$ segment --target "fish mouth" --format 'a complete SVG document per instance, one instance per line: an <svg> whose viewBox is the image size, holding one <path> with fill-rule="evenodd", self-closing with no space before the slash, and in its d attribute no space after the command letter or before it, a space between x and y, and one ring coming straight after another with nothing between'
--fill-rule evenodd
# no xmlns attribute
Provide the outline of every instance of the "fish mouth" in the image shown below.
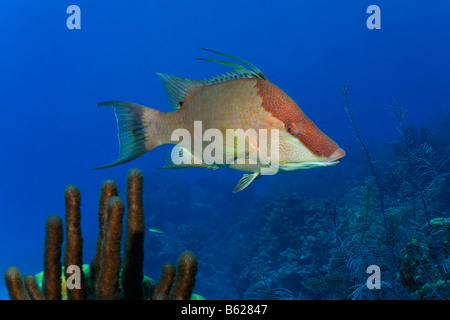
<svg viewBox="0 0 450 320"><path fill-rule="evenodd" d="M344 150L340 148L339 148L331 154L325 161L329 162L340 161L338 160L346 156L346 154Z"/></svg>
<svg viewBox="0 0 450 320"><path fill-rule="evenodd" d="M280 166L281 171L292 171L309 169L323 167L327 167L336 165L340 163L341 158L345 157L346 154L344 150L339 148L333 152L330 156L323 161L316 161L296 162L286 163Z"/></svg>

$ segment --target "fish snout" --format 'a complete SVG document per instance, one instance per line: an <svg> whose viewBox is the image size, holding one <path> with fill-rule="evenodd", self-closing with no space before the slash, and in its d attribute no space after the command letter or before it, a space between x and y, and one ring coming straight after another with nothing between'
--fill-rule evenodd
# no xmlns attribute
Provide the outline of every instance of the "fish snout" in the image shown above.
<svg viewBox="0 0 450 320"><path fill-rule="evenodd" d="M344 157L346 154L344 150L340 148L339 148L331 154L325 161L328 162L333 162L338 160Z"/></svg>

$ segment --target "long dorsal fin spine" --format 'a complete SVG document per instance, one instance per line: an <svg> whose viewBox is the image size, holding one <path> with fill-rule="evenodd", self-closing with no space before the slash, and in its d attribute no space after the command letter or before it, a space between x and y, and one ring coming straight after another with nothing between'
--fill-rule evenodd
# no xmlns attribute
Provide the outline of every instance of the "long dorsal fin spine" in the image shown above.
<svg viewBox="0 0 450 320"><path fill-rule="evenodd" d="M204 61L213 62L233 68L234 72L229 72L219 75L217 75L205 80L195 80L187 78L183 78L158 72L155 72L160 78L166 91L170 103L175 109L179 109L186 96L195 88L207 85L215 84L235 79L254 78L268 80L261 71L249 62L239 58L208 49L200 48L200 49L218 54L235 60L243 64L243 65L234 62L197 58L199 60Z"/></svg>
<svg viewBox="0 0 450 320"><path fill-rule="evenodd" d="M255 66L249 62L237 57L226 54L216 51L204 48L199 48L199 49L211 52L227 57L238 61L249 67L254 71L251 73L254 73L260 76L261 80L262 79L268 80L267 79L261 71Z"/></svg>
<svg viewBox="0 0 450 320"><path fill-rule="evenodd" d="M227 66L233 68L238 72L251 75L258 79L259 75L253 71L246 68L238 64L231 62L226 61L214 60L209 59L195 58L198 60L202 61L213 62Z"/></svg>

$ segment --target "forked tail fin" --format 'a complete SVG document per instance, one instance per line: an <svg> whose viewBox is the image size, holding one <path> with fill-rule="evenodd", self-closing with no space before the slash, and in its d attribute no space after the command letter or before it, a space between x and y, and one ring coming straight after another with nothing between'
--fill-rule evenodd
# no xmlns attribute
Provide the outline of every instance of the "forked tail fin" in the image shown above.
<svg viewBox="0 0 450 320"><path fill-rule="evenodd" d="M101 169L111 167L128 162L135 159L158 146L162 143L158 141L158 137L154 123L159 120L161 112L157 110L143 106L138 104L118 101L108 101L97 104L103 106L113 107L114 109L118 127L119 149L119 156L117 160L104 166L98 167L92 169Z"/></svg>

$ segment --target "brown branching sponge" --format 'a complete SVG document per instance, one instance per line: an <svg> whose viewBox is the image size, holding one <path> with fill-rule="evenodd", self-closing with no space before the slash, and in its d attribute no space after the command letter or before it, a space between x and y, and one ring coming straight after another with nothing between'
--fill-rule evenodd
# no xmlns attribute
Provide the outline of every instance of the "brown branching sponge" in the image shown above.
<svg viewBox="0 0 450 320"><path fill-rule="evenodd" d="M33 300L45 300L45 297L38 284L35 277L32 275L27 275L24 279L25 286L28 293L32 301Z"/></svg>
<svg viewBox="0 0 450 320"><path fill-rule="evenodd" d="M48 300L61 300L61 267L62 269L61 260L61 247L63 240L63 224L61 218L56 215L50 215L46 221L46 228L44 248L44 262L43 291L44 296Z"/></svg>
<svg viewBox="0 0 450 320"><path fill-rule="evenodd" d="M163 265L160 278L153 291L153 300L187 300L191 297L195 283L195 276L197 272L197 267L198 263L195 255L190 251L184 251L179 257L177 263L177 269L172 263L167 263Z"/></svg>
<svg viewBox="0 0 450 320"><path fill-rule="evenodd" d="M113 196L107 201L107 216L104 227L104 238L102 243L101 252L102 258L99 272L97 280L97 299L104 300L117 300L119 297L119 279L121 264L120 250L122 234L122 223L124 211L124 205L122 201L119 197Z"/></svg>
<svg viewBox="0 0 450 320"><path fill-rule="evenodd" d="M123 297L126 300L142 300L144 297L144 292L142 286L143 277L144 245L145 229L143 207L143 177L141 172L137 169L133 169L128 172L127 179L127 207L126 232L124 246L124 257L122 277Z"/></svg>
<svg viewBox="0 0 450 320"><path fill-rule="evenodd" d="M7 269L5 273L5 280L6 286L9 292L11 300L31 300L25 287L23 282L21 273L17 267L12 266Z"/></svg>
<svg viewBox="0 0 450 320"><path fill-rule="evenodd" d="M72 273L67 272L69 266L73 265L82 267L82 256L83 240L81 234L81 213L80 209L81 201L81 195L79 190L75 185L70 185L65 188L64 198L65 196L65 206L66 210L65 215L66 226L65 231L66 237L64 253L64 264L65 276L67 283ZM83 272L80 272L81 276L80 283L80 288L76 290L68 290L67 295L70 300L87 300L87 289L85 277Z"/></svg>
<svg viewBox="0 0 450 320"><path fill-rule="evenodd" d="M198 262L194 254L190 251L184 251L179 257L177 263L177 269L175 277L175 281L169 294L168 298L171 300L186 300L190 298L195 284L195 276L197 272L197 266Z"/></svg>
<svg viewBox="0 0 450 320"><path fill-rule="evenodd" d="M96 248L96 252L93 260L90 265L89 276L89 285L92 291L97 291L97 283L96 279L101 266L102 250L102 245L104 237L104 225L106 220L107 214L107 204L109 199L114 196L118 196L118 189L114 181L110 180L105 180L102 184L100 192L99 201L98 215L99 229L99 234L97 239Z"/></svg>
<svg viewBox="0 0 450 320"><path fill-rule="evenodd" d="M153 289L153 300L167 300L170 291L175 278L176 268L172 263L168 262L162 266L160 278L158 282Z"/></svg>
<svg viewBox="0 0 450 320"><path fill-rule="evenodd" d="M95 256L88 267L82 264L82 254L83 242L80 223L81 219L81 196L77 187L72 185L66 187L64 195L66 208L65 217L65 226L64 269L61 265L63 236L63 222L59 216L53 215L48 217L45 224L46 230L44 246L44 269L42 279L29 274L23 279L19 269L13 266L9 267L5 273L5 281L11 300L56 300L65 299L74 300L97 299L107 300L114 299L152 299L156 300L177 299L191 299L197 271L197 259L191 251L185 251L179 256L177 269L172 263L164 263L159 281L153 289L149 278L143 275L145 225L143 205L143 174L137 169L131 169L127 177L127 207L123 262L121 256L122 227L125 205L119 197L116 184L111 180L104 181L100 191L98 215L99 225L99 235L97 240ZM70 266L82 271L78 282L74 280ZM61 270L65 270L62 277Z"/></svg>

